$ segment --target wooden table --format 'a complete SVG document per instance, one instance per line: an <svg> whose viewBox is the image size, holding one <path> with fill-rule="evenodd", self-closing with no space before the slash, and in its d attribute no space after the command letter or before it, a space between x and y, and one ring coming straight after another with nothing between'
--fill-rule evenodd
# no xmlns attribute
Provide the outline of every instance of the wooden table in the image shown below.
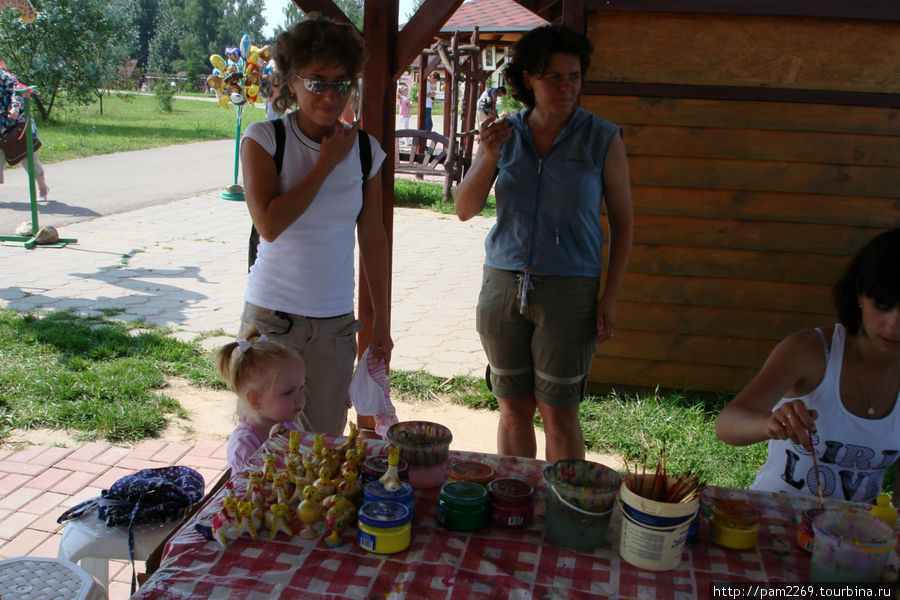
<svg viewBox="0 0 900 600"><path fill-rule="evenodd" d="M744 552L725 549L705 540L705 522L698 539L688 544L679 568L666 572L651 572L631 566L620 558L617 551L621 517L617 508L610 524L609 543L592 552L574 552L545 542L542 461L487 454L452 451L450 460L478 460L492 465L500 476L516 476L530 481L539 491L535 522L526 529L507 529L491 526L469 534L451 533L436 521L439 488L417 491L410 549L398 554L385 556L369 553L355 544L355 527L344 531L345 545L330 548L323 542L324 524L317 525L323 534L311 541L281 533L272 541L265 532L258 540L239 538L226 549L198 534L193 524L208 524L220 509L223 489L167 543L160 568L147 580L133 599L194 599L225 598L243 600L282 598L418 598L426 599L625 598L688 599L708 597L711 582L798 583L807 579L811 557L796 545L796 534L802 511L815 505L813 500L766 493L708 487L701 498L704 504L723 497L747 500L759 506L763 515L757 547ZM280 438L268 441L264 449L283 454L287 439ZM246 477L238 473L232 480L239 495L246 487ZM892 555L888 572L896 580L898 556ZM377 442L369 447L370 454L387 452L383 443ZM314 436L305 433L300 442L308 452ZM326 438L326 446L340 445L344 438ZM251 464L262 465L260 452ZM301 525L295 520L295 534Z"/></svg>

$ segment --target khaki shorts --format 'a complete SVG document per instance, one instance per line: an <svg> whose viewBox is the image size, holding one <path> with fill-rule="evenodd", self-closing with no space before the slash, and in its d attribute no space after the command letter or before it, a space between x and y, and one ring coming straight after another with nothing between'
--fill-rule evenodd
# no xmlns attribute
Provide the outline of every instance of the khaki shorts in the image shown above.
<svg viewBox="0 0 900 600"><path fill-rule="evenodd" d="M329 318L314 318L274 311L245 302L239 337L243 338L253 326L272 341L295 349L304 359L306 366L306 380L305 387L307 402L300 419L302 425L309 431L342 436L347 420L347 411L351 404L348 392L357 352L356 333L362 329L362 323L354 317L353 313Z"/></svg>
<svg viewBox="0 0 900 600"><path fill-rule="evenodd" d="M552 406L570 406L578 404L582 399L591 362L596 349L594 342L597 335L596 312L599 278L588 277L532 276L524 314L520 310L521 273L501 270L485 266L476 315L476 325L491 368L491 382L495 397L512 400L533 395L539 401Z"/></svg>

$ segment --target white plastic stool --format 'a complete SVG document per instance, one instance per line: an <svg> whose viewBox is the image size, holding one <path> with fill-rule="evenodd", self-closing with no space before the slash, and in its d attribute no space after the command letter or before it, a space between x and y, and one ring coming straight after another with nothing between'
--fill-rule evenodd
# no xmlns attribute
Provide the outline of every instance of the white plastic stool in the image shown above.
<svg viewBox="0 0 900 600"><path fill-rule="evenodd" d="M27 557L19 557L0 561L0 595L4 598L21 600L107 600L107 592L88 572L71 562L59 559Z"/></svg>
<svg viewBox="0 0 900 600"><path fill-rule="evenodd" d="M58 558L80 563L83 568L105 587L108 587L109 571L109 559L119 559L130 560L128 546L128 527L109 527L94 514L86 514L80 518L68 520L62 534L58 550ZM133 526L135 560L146 560L150 554L179 523L178 520L161 525L155 524Z"/></svg>

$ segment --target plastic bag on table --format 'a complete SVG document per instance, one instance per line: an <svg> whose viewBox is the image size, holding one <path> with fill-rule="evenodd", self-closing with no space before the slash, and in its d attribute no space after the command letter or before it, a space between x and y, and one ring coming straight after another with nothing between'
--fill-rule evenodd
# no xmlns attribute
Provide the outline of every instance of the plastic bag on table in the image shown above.
<svg viewBox="0 0 900 600"><path fill-rule="evenodd" d="M364 352L357 365L352 377L349 391L352 402L357 413L364 416L373 416L375 421L375 432L383 438L391 425L398 422L395 409L390 399L390 384L391 380L386 371L386 366L383 353L369 346Z"/></svg>

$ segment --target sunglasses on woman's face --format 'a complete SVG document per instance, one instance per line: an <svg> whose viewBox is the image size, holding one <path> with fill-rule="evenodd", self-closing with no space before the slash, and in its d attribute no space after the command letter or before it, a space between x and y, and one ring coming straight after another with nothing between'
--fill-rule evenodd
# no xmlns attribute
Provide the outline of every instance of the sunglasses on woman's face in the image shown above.
<svg viewBox="0 0 900 600"><path fill-rule="evenodd" d="M306 90L316 95L323 95L330 87L339 95L344 95L350 92L353 84L352 80L340 80L332 82L327 82L323 80L305 78L297 74L296 78L302 81Z"/></svg>

